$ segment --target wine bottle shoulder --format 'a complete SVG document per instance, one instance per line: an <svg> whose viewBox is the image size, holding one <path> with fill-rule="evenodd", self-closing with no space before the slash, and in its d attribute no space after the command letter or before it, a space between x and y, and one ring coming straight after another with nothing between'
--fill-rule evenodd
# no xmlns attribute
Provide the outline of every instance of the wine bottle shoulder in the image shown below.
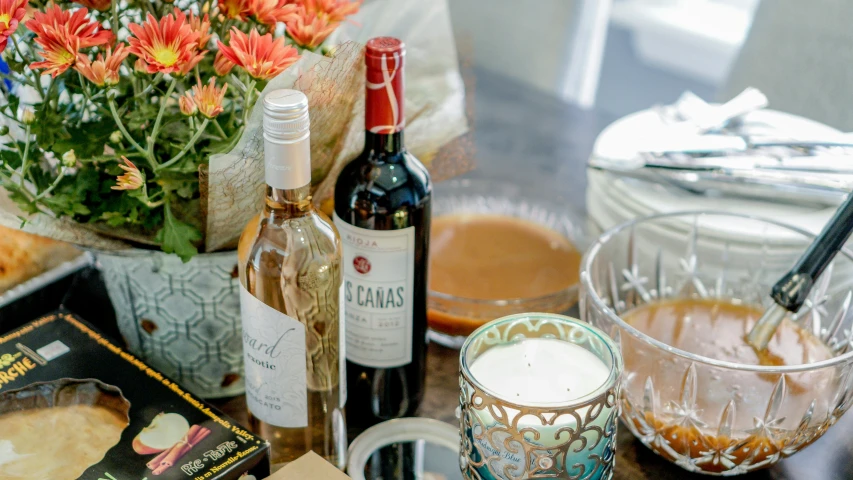
<svg viewBox="0 0 853 480"><path fill-rule="evenodd" d="M333 223L324 215L319 212L313 212L306 216L277 221L277 219L262 216L252 229L255 233L251 239L247 234L242 238L238 249L240 265L246 265L254 263L257 268L262 262L262 258L282 258L296 255L306 257L317 257L312 261L331 261L335 257L340 257L341 247L340 237Z"/></svg>
<svg viewBox="0 0 853 480"><path fill-rule="evenodd" d="M418 159L408 152L404 151L392 156L374 155L370 152L365 152L346 166L339 175L335 188L335 209L340 217L346 219L356 209L370 209L374 215L389 215L401 208L421 208L431 201L432 185L427 169Z"/></svg>

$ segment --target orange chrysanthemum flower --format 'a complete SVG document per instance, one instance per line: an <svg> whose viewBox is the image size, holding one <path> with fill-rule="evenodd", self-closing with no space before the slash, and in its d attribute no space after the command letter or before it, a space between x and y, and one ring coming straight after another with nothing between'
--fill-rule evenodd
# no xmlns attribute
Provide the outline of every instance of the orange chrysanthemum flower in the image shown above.
<svg viewBox="0 0 853 480"><path fill-rule="evenodd" d="M192 87L193 95L193 99L198 109L199 113L205 117L211 119L222 113L224 109L223 104L224 97L228 86L226 83L222 88L218 88L215 84L215 78L210 78L208 85L199 84Z"/></svg>
<svg viewBox="0 0 853 480"><path fill-rule="evenodd" d="M47 7L46 12L35 12L33 20L26 22L26 27L37 34L35 42L43 48L39 54L45 60L30 64L31 69L46 69L44 74L50 74L54 77L62 73L75 63L80 49L113 42L114 35L108 30L103 30L97 22L89 21L87 17L88 9L84 8L79 9L74 12L64 11L58 6Z"/></svg>
<svg viewBox="0 0 853 480"><path fill-rule="evenodd" d="M4 51L9 37L15 32L19 24L26 15L27 0L0 0L0 52Z"/></svg>
<svg viewBox="0 0 853 480"><path fill-rule="evenodd" d="M194 56L187 62L182 65L178 72L175 73L175 75L184 76L188 75L193 68L203 59L205 54L209 51L206 50L199 52Z"/></svg>
<svg viewBox="0 0 853 480"><path fill-rule="evenodd" d="M108 10L111 6L111 0L74 0L74 2L84 6L88 8L100 11L104 11Z"/></svg>
<svg viewBox="0 0 853 480"><path fill-rule="evenodd" d="M316 14L330 22L342 22L348 17L358 12L363 0L352 1L348 0L302 0L301 4L308 14Z"/></svg>
<svg viewBox="0 0 853 480"><path fill-rule="evenodd" d="M261 23L270 26L275 26L277 22L289 22L294 20L297 13L297 5L290 0L250 0L250 6L251 14Z"/></svg>
<svg viewBox="0 0 853 480"><path fill-rule="evenodd" d="M230 19L234 19L242 21L246 21L252 13L251 6L251 0L218 0L218 8L221 14Z"/></svg>
<svg viewBox="0 0 853 480"><path fill-rule="evenodd" d="M119 164L119 167L126 172L116 178L117 185L110 187L114 190L135 190L140 188L144 185L145 181L144 175L133 162L132 162L122 155L123 164Z"/></svg>
<svg viewBox="0 0 853 480"><path fill-rule="evenodd" d="M100 52L93 63L86 54L78 53L78 59L74 68L90 81L100 87L116 85L120 82L119 69L123 60L130 54L125 49L125 44L119 44L114 52L110 47L107 47L106 59Z"/></svg>
<svg viewBox="0 0 853 480"><path fill-rule="evenodd" d="M271 34L260 35L256 29L252 29L248 36L234 26L230 35L230 47L219 41L218 44L220 51L224 57L247 71L255 79L267 80L275 77L299 59L299 55L296 49L289 45L285 45L283 37L273 39Z"/></svg>
<svg viewBox="0 0 853 480"><path fill-rule="evenodd" d="M198 44L198 50L205 50L207 47L211 37L212 36L210 31L211 25L208 14L205 14L203 18L195 16L191 11L188 21L193 31L199 33Z"/></svg>
<svg viewBox="0 0 853 480"><path fill-rule="evenodd" d="M190 91L188 91L179 97L179 107L182 114L186 116L193 116L199 111Z"/></svg>
<svg viewBox="0 0 853 480"><path fill-rule="evenodd" d="M320 46L327 37L337 29L339 22L331 22L326 16L322 16L315 13L308 12L304 7L300 7L297 15L290 20L286 25L288 34L296 44L303 48L313 50Z"/></svg>
<svg viewBox="0 0 853 480"><path fill-rule="evenodd" d="M132 23L127 26L134 35L128 38L130 46L128 51L146 61L148 73L159 73L186 74L192 67L198 63L206 52L199 52L197 48L200 35L186 20L186 15L175 7L174 13L163 16L159 22L153 15L148 14L147 21L141 25Z"/></svg>
<svg viewBox="0 0 853 480"><path fill-rule="evenodd" d="M213 67L216 75L220 76L224 76L228 74L234 68L235 64L223 55L221 51L217 51L214 61Z"/></svg>

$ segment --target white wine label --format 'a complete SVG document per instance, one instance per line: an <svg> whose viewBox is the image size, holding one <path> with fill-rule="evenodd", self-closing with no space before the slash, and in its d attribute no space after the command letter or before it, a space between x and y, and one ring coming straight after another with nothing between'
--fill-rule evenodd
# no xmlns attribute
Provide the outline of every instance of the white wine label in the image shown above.
<svg viewBox="0 0 853 480"><path fill-rule="evenodd" d="M360 365L376 368L391 368L410 364L412 359L413 325L413 303L415 227L386 231L370 230L352 226L335 215L334 220L341 236L343 247L343 267L346 326L346 355L348 360Z"/></svg>
<svg viewBox="0 0 853 480"><path fill-rule="evenodd" d="M307 397L306 332L302 323L267 305L252 295L242 284L240 296L245 372L246 402L252 415L258 419L274 426L289 428L307 427L308 422Z"/></svg>

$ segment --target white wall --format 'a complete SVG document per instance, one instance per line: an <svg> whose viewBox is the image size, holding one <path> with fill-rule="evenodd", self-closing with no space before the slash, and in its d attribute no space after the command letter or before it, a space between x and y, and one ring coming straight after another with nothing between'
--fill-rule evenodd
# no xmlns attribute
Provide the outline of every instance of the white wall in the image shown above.
<svg viewBox="0 0 853 480"><path fill-rule="evenodd" d="M561 84L564 78L573 25L572 21L576 4L575 0L449 0L452 21L459 49L464 55L469 48L476 65L489 70L499 71L529 85L555 94L559 93Z"/></svg>

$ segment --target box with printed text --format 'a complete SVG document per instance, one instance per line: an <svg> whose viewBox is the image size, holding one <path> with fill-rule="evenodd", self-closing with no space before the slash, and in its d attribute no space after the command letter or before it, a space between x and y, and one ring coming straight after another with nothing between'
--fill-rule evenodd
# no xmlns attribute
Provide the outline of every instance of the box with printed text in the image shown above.
<svg viewBox="0 0 853 480"><path fill-rule="evenodd" d="M0 334L0 478L6 479L97 480L259 480L269 476L269 444L248 431L102 335L80 318L60 311L37 320L9 333Z"/></svg>

